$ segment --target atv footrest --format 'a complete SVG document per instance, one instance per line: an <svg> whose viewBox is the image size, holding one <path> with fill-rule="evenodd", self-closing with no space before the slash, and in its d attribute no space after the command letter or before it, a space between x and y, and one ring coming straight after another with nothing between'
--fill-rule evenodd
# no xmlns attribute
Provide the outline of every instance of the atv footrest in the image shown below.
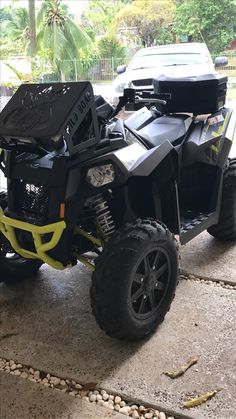
<svg viewBox="0 0 236 419"><path fill-rule="evenodd" d="M186 243L197 235L199 234L217 221L215 213L204 213L200 212L198 213L190 211L187 211L187 212L183 214L180 227L180 238L181 244L185 244Z"/></svg>

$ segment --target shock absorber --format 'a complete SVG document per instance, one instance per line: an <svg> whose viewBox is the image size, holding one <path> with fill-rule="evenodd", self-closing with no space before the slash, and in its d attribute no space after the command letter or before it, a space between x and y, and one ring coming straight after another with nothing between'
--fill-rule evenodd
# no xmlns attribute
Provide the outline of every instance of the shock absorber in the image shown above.
<svg viewBox="0 0 236 419"><path fill-rule="evenodd" d="M104 198L102 194L98 194L95 198L93 202L96 213L98 226L101 231L105 237L109 237L113 234L115 230L115 226L114 222L109 206L107 202Z"/></svg>

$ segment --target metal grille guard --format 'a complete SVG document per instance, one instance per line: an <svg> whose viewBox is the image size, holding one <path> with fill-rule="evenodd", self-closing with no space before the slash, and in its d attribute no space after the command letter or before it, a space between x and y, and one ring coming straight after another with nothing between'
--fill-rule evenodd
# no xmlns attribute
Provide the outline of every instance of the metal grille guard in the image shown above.
<svg viewBox="0 0 236 419"><path fill-rule="evenodd" d="M66 227L66 223L62 221L42 226L38 226L25 222L11 218L5 216L2 209L0 207L0 231L7 239L16 253L25 258L32 259L40 259L45 263L56 269L61 270L65 269L66 267L60 262L47 255L46 251L47 252L53 249L59 242L61 238L63 232ZM36 253L23 248L22 248L17 239L15 232L15 228L29 232L32 234L36 251ZM42 239L41 236L48 233L53 233L51 238L47 243L42 243Z"/></svg>

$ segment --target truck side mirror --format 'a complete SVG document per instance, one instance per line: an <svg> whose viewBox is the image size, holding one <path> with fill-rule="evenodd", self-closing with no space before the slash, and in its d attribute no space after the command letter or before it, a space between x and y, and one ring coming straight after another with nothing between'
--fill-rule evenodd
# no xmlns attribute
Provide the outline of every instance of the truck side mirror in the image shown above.
<svg viewBox="0 0 236 419"><path fill-rule="evenodd" d="M125 72L126 70L126 65L119 65L117 68L117 74L121 74Z"/></svg>
<svg viewBox="0 0 236 419"><path fill-rule="evenodd" d="M215 67L222 67L227 65L228 63L228 58L224 56L218 56L220 57L216 57L215 60Z"/></svg>

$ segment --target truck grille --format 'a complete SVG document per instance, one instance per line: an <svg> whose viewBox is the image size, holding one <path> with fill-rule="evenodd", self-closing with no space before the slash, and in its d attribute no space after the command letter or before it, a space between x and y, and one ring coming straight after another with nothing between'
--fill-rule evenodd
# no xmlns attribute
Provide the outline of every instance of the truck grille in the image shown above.
<svg viewBox="0 0 236 419"><path fill-rule="evenodd" d="M135 87L150 86L152 86L152 79L150 78L147 79L133 80L132 83Z"/></svg>

